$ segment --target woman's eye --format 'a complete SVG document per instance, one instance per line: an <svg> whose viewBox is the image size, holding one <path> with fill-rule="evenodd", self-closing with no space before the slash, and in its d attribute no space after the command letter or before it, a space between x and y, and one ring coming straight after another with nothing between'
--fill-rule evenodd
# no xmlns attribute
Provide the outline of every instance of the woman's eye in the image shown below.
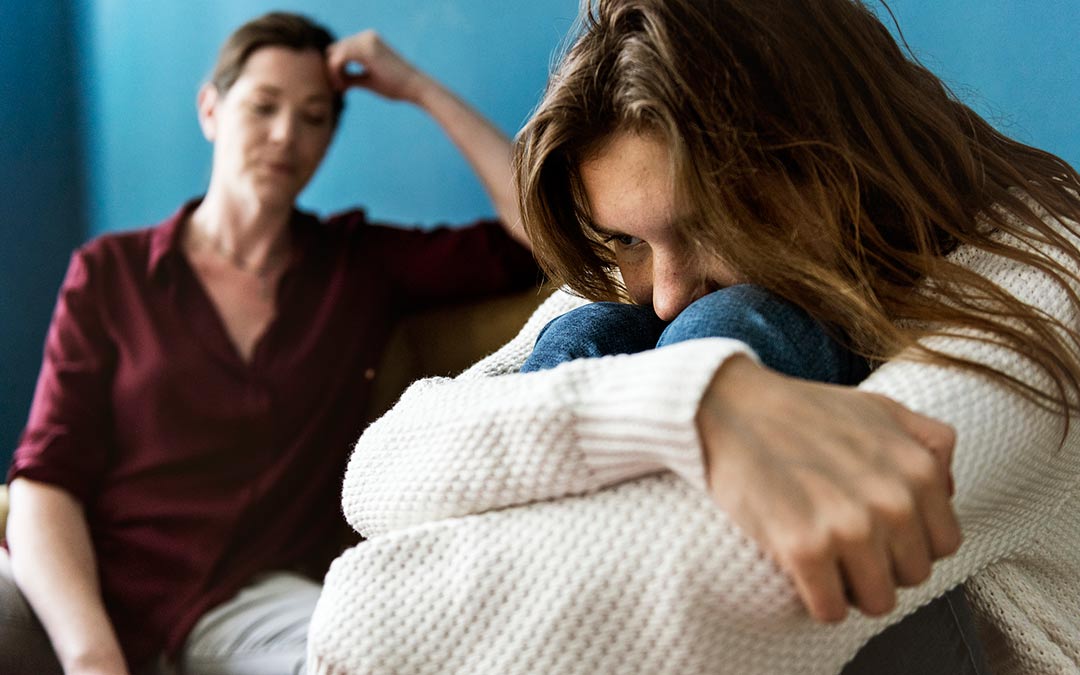
<svg viewBox="0 0 1080 675"><path fill-rule="evenodd" d="M257 116L268 116L273 115L276 111L276 105L269 103L253 103L251 109Z"/></svg>
<svg viewBox="0 0 1080 675"><path fill-rule="evenodd" d="M312 126L320 127L326 125L330 119L328 115L322 114L305 114L303 118L306 123Z"/></svg>
<svg viewBox="0 0 1080 675"><path fill-rule="evenodd" d="M605 243L609 243L613 242L623 247L631 247L641 243L642 239L626 234L610 234L605 238Z"/></svg>

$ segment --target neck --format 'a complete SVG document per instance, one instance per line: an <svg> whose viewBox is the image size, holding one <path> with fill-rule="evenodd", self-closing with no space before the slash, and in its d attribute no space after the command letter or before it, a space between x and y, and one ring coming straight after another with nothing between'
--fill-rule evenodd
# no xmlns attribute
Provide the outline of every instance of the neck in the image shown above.
<svg viewBox="0 0 1080 675"><path fill-rule="evenodd" d="M259 274L268 273L285 261L291 245L288 226L292 211L292 206L270 206L260 203L245 203L241 200L231 199L211 187L203 201L190 216L184 239L187 250L191 252L208 252L237 268Z"/></svg>

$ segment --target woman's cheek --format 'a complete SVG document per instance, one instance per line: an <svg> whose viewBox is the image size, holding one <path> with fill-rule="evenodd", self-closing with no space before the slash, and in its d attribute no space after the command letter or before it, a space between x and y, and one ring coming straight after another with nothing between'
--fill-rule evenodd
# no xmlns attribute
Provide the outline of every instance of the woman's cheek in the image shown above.
<svg viewBox="0 0 1080 675"><path fill-rule="evenodd" d="M618 264L628 293L634 303L644 305L650 305L652 301L652 286L651 271L646 261L638 260L629 260L621 255Z"/></svg>

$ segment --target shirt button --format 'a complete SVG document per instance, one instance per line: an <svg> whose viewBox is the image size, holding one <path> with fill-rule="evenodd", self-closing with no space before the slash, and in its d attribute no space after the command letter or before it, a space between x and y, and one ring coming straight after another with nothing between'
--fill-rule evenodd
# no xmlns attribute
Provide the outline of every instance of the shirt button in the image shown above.
<svg viewBox="0 0 1080 675"><path fill-rule="evenodd" d="M366 380L371 381L375 378L376 372L374 368L367 368L365 372L364 371L364 376Z"/></svg>

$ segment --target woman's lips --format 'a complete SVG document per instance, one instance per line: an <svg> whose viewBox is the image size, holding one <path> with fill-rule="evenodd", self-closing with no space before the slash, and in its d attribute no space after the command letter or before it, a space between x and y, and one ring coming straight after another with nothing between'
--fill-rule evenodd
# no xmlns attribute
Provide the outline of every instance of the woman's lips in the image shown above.
<svg viewBox="0 0 1080 675"><path fill-rule="evenodd" d="M295 165L288 162L270 162L266 164L274 173L291 174L295 172Z"/></svg>

